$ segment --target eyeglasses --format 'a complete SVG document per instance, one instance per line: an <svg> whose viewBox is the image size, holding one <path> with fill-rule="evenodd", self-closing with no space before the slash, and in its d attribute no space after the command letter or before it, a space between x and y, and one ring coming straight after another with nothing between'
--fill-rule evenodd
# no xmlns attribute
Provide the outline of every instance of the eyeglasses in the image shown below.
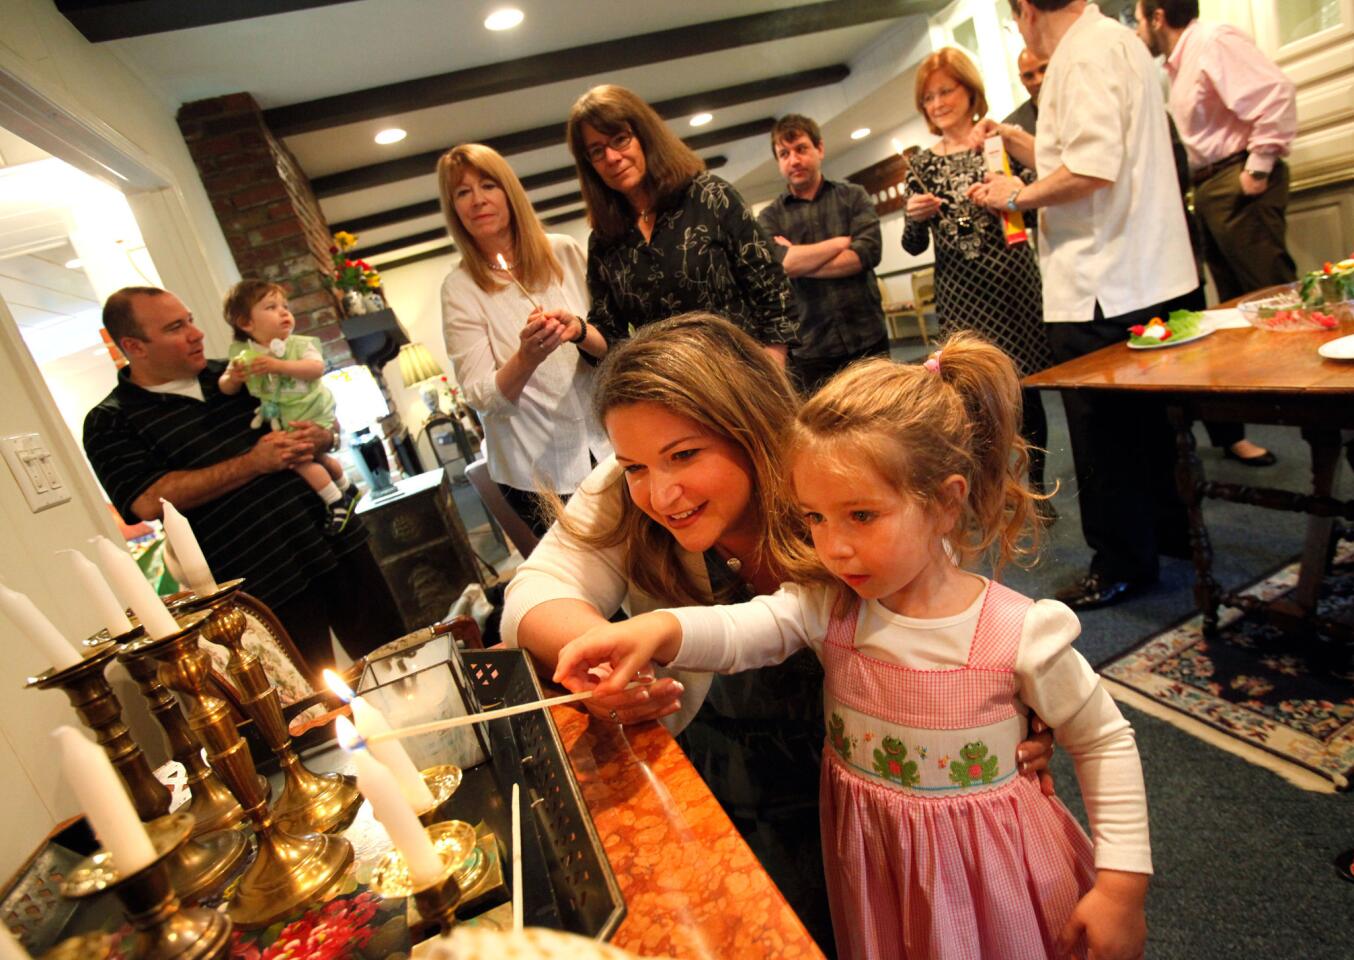
<svg viewBox="0 0 1354 960"><path fill-rule="evenodd" d="M947 98L955 93L959 88L956 86L944 87L923 96L922 101L924 106L929 105L939 99L943 98Z"/></svg>
<svg viewBox="0 0 1354 960"><path fill-rule="evenodd" d="M603 161L608 148L620 153L630 146L634 139L633 133L628 130L624 130L612 136L603 144L595 144L585 150L585 155L590 162L595 165Z"/></svg>

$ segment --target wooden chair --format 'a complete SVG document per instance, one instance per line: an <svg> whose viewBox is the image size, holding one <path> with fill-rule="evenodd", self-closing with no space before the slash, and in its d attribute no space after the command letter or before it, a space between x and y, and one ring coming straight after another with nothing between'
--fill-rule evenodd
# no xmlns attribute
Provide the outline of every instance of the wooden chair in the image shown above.
<svg viewBox="0 0 1354 960"><path fill-rule="evenodd" d="M912 274L913 298L911 302L904 301L890 302L885 284L881 279L879 285L890 339L902 339L898 321L904 318L912 318L916 321L918 333L924 345L929 347L929 337L926 319L928 312L934 312L934 270L928 269Z"/></svg>
<svg viewBox="0 0 1354 960"><path fill-rule="evenodd" d="M506 536L524 559L529 556L539 539L529 526L508 503L488 472L487 460L480 458L466 467L466 475L486 508L495 519Z"/></svg>

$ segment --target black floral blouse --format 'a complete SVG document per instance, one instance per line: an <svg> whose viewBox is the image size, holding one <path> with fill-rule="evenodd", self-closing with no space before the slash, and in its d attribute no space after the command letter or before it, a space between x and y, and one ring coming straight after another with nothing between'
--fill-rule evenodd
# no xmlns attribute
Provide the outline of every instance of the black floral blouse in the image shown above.
<svg viewBox="0 0 1354 960"><path fill-rule="evenodd" d="M790 282L771 250L771 242L733 186L710 173L699 173L672 205L658 211L649 242L633 224L621 238L608 242L594 232L590 238L587 277L592 304L588 319L613 345L629 337L632 330L689 310L706 310L725 317L764 344L795 344L797 325Z"/></svg>

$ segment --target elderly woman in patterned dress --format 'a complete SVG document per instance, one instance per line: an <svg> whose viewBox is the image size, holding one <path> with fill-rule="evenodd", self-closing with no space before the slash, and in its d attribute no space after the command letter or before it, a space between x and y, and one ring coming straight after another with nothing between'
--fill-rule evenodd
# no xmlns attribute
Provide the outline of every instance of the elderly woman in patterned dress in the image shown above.
<svg viewBox="0 0 1354 960"><path fill-rule="evenodd" d="M1028 242L1007 246L1000 218L966 198L970 185L983 182L986 171L983 157L972 149L970 136L976 121L988 112L983 82L974 64L961 50L946 47L926 57L917 72L915 89L916 107L926 118L930 131L942 138L932 147L913 154L902 246L911 255L923 253L934 237L936 310L944 337L958 330L972 330L1004 350L1015 362L1022 376L1044 369L1053 363L1043 324L1041 282L1037 259ZM1047 420L1038 390L1024 390L1022 434L1030 446L1030 483L1034 490L1043 492ZM1040 513L1048 520L1056 516L1050 502L1041 502Z"/></svg>
<svg viewBox="0 0 1354 960"><path fill-rule="evenodd" d="M592 301L588 322L602 331L608 343L617 344L641 326L687 311L704 310L726 318L757 339L782 366L797 329L789 280L772 253L772 243L732 185L706 171L704 161L671 132L652 107L634 93L617 85L602 85L589 90L573 105L566 130L593 230L589 244L587 278Z"/></svg>

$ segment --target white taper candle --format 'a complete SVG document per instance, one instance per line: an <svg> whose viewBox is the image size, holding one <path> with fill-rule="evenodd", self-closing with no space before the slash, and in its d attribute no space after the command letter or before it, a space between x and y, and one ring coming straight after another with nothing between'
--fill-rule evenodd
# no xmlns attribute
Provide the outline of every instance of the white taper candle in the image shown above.
<svg viewBox="0 0 1354 960"><path fill-rule="evenodd" d="M415 889L427 887L443 875L443 865L425 829L401 791L390 771L365 749L360 747L349 750L356 768L358 789L371 804L374 817L382 824L394 845L404 857ZM356 731L346 718L338 717L335 722L338 741L348 749L357 739Z"/></svg>
<svg viewBox="0 0 1354 960"><path fill-rule="evenodd" d="M106 579L120 600L133 610L151 638L158 638L168 636L179 631L176 622L128 552L116 546L104 536L94 538L96 557Z"/></svg>
<svg viewBox="0 0 1354 960"><path fill-rule="evenodd" d="M156 852L134 808L123 783L103 749L88 740L72 727L63 725L52 732L60 744L62 767L65 779L75 792L82 808L102 846L108 851L119 873L126 876L141 870L155 859Z"/></svg>
<svg viewBox="0 0 1354 960"><path fill-rule="evenodd" d="M432 809L435 799L425 780L401 743L396 739L389 739L376 744L365 744L371 753L391 772L404 795L417 814ZM376 733L387 733L392 729L383 713L360 697L332 670L325 669L322 676L330 689L351 706L353 722L359 735L366 740Z"/></svg>
<svg viewBox="0 0 1354 960"><path fill-rule="evenodd" d="M59 671L79 663L82 658L73 646L36 607L28 597L0 585L0 608L16 627L32 641L52 663L53 667Z"/></svg>
<svg viewBox="0 0 1354 960"><path fill-rule="evenodd" d="M205 556L187 519L168 501L162 498L162 522L166 536L186 580L186 585L200 596L208 596L217 592L218 587L207 562Z"/></svg>
<svg viewBox="0 0 1354 960"><path fill-rule="evenodd" d="M75 550L60 550L57 554L66 558L72 572L78 593L88 599L96 611L100 621L112 637L118 637L131 631L132 625L125 612L124 608L99 570L87 557Z"/></svg>

